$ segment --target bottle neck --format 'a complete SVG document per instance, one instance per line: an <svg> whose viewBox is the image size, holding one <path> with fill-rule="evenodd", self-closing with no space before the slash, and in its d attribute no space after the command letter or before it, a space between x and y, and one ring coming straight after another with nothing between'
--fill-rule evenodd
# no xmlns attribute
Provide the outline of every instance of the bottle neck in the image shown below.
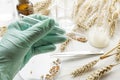
<svg viewBox="0 0 120 80"><path fill-rule="evenodd" d="M30 2L28 1L30 0L19 0L20 5L21 4Z"/></svg>

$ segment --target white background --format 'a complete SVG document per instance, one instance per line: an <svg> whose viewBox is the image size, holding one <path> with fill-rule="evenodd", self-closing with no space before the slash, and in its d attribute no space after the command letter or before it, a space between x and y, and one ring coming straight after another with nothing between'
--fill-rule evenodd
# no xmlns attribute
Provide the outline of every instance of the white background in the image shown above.
<svg viewBox="0 0 120 80"><path fill-rule="evenodd" d="M48 73L50 67L53 60L57 58L50 57L50 54L58 52L58 48L55 52L53 52L45 54L38 55L32 58L29 62L20 72L21 77L25 80L40 80L40 76L44 74ZM58 76L55 80L85 80L85 79L88 75L88 74L92 72L91 70L90 72L86 74L81 77L75 78L75 79L70 77L72 76L69 75L71 71L72 71L76 68L77 68L82 65L87 63L95 59L98 59L99 56L93 55L87 55L83 56L79 55L81 56L75 57L60 58L62 62L61 66L61 70L59 75ZM105 51L105 52L107 51L116 45L119 40L120 35L119 30L120 32L120 28L118 28L113 39L111 39L111 41L108 47L104 49L97 49L93 47L88 43L90 42L85 43L75 42L77 41L72 41L68 47L67 47L66 51L77 51L79 53L81 51L92 51L96 52L101 51ZM120 65L119 65L114 68L113 68L112 72L109 73L102 78L100 79L103 80L111 80L112 77L115 80L119 80L120 76L119 73L120 75ZM97 69L109 64L115 63L114 57L115 56L111 57L105 60L101 61L97 64L93 70ZM60 23L61 27L62 27L68 31L68 26L73 26L70 21L70 25L68 24L66 24L66 20L62 19L63 20L57 20L61 22ZM14 9L10 11L7 9L6 11L5 9L6 16L10 16L9 15L14 13L11 13L15 10L15 6ZM58 14L59 15L64 15L63 8L58 9L60 10ZM38 1L39 0L30 0L34 3ZM66 14L70 13L73 10L69 11L69 9L67 13L66 11ZM1 9L3 10L1 6L3 5L0 5L0 12L1 14ZM56 15L52 12L51 16L52 16ZM17 2L17 1L14 0L16 2L14 3L16 6ZM19 80L18 78L13 79L15 80ZM70 1L72 0L68 0L70 5ZM7 18L9 21L11 18L10 19ZM64 26L66 25L67 27ZM31 73L32 70L32 75ZM71 7L70 9L72 9ZM12 12L10 13L8 12ZM19 79L21 80L22 80L22 79ZM3 0L0 0L1 1ZM1 24L2 26L2 23ZM71 27L70 28L71 30Z"/></svg>

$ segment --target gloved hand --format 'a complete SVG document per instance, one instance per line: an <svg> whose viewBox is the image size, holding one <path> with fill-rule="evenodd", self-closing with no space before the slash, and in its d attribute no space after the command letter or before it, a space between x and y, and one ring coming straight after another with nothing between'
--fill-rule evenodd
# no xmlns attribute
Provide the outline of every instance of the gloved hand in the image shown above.
<svg viewBox="0 0 120 80"><path fill-rule="evenodd" d="M65 37L61 36L63 35L61 34L65 32L59 28L58 29L58 25L54 20L44 16L34 15L29 16L35 19L39 20L42 22L37 22L33 20L27 18L27 17L22 19L22 20L14 22L15 23L10 24L6 33L3 37L1 41L0 42L0 80L12 80L15 75L24 64L33 56L39 53L42 53L55 50L55 46L54 44L62 42L66 40Z"/></svg>
<svg viewBox="0 0 120 80"><path fill-rule="evenodd" d="M31 57L36 54L43 53L44 53L55 50L56 48L56 46L54 44L60 43L65 41L67 39L63 36L62 35L66 32L60 28L59 29L59 25L56 21L55 23L55 27L53 27L53 28L50 32L50 33L46 35L46 36L41 39L40 39L35 43L34 44L30 50L29 51L27 55L25 57L23 66L25 64L26 64ZM16 26L16 29L24 31L22 30L25 30L34 25L37 23L38 23L39 19L41 21L43 21L47 19L49 18L46 16L32 15L28 16L34 19L35 19L37 20L33 20L31 19L26 17L21 20L23 21L19 21L18 25L19 25L21 26ZM20 27L23 25L24 23L24 27ZM34 55L33 53L34 51Z"/></svg>

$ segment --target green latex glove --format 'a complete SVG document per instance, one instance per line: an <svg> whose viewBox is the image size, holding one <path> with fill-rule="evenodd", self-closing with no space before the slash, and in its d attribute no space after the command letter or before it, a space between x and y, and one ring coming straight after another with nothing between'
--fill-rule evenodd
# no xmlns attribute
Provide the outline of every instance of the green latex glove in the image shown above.
<svg viewBox="0 0 120 80"><path fill-rule="evenodd" d="M6 33L0 42L0 80L12 80L15 75L26 62L33 56L39 53L42 53L51 51L55 50L55 46L54 44L62 42L66 40L65 37L62 36L62 33L64 33L64 31L56 27L58 27L58 26L56 22L54 20L44 16L34 15L29 16L33 18L34 18L41 21L42 22L35 22L32 20L27 19L29 18L23 18L23 20L14 22L10 24Z"/></svg>
<svg viewBox="0 0 120 80"><path fill-rule="evenodd" d="M63 36L62 36L65 32L65 31L59 28L59 25L56 21L55 23L55 27L53 27L53 28L50 32L50 33L46 35L46 36L41 39L40 39L35 43L34 44L28 52L24 59L24 64L23 65L27 63L31 57L36 54L43 53L55 50L56 48L56 46L54 44L60 43L66 40L67 39ZM16 26L16 29L24 31L22 30L25 30L34 25L39 22L38 21L38 20L43 21L49 18L46 16L32 15L28 16L37 20L37 21L31 19L26 17L21 20L23 21L19 21L18 24L19 25L21 26ZM24 23L24 27L20 27L23 25ZM34 51L34 54L33 53Z"/></svg>

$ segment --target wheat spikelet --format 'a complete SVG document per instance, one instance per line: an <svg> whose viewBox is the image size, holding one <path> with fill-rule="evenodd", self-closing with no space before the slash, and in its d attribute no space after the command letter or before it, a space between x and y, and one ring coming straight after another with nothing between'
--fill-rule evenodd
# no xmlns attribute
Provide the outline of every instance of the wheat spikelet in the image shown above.
<svg viewBox="0 0 120 80"><path fill-rule="evenodd" d="M110 36L112 37L114 33L116 27L118 16L118 12L114 12L112 15L112 19L110 23Z"/></svg>
<svg viewBox="0 0 120 80"><path fill-rule="evenodd" d="M115 58L118 63L120 60L120 53L117 53Z"/></svg>
<svg viewBox="0 0 120 80"><path fill-rule="evenodd" d="M73 18L77 15L80 7L84 2L86 0L77 0L77 4L76 4L74 9L73 10Z"/></svg>
<svg viewBox="0 0 120 80"><path fill-rule="evenodd" d="M94 15L93 16L89 21L89 22L86 24L90 27L95 24L96 18L97 20L97 15L96 14Z"/></svg>
<svg viewBox="0 0 120 80"><path fill-rule="evenodd" d="M45 0L38 2L33 6L37 8L39 7L39 11L40 10L48 8L51 3L51 0Z"/></svg>
<svg viewBox="0 0 120 80"><path fill-rule="evenodd" d="M100 60L95 60L91 62L90 62L87 64L77 69L70 74L74 77L80 76L84 73L88 71L92 68L93 68L93 66Z"/></svg>
<svg viewBox="0 0 120 80"><path fill-rule="evenodd" d="M5 33L7 31L7 27L5 26L1 27L0 28L0 37L2 37Z"/></svg>
<svg viewBox="0 0 120 80"><path fill-rule="evenodd" d="M111 70L115 65L111 65L107 66L98 70L97 70L88 76L86 80L98 80L105 74Z"/></svg>
<svg viewBox="0 0 120 80"><path fill-rule="evenodd" d="M73 33L69 33L66 35L74 40L81 42L84 42L82 43L87 42L87 39L84 37L75 37L77 36Z"/></svg>
<svg viewBox="0 0 120 80"><path fill-rule="evenodd" d="M65 42L61 44L60 48L61 52L65 52L64 51L69 43L70 43L71 39L68 38Z"/></svg>
<svg viewBox="0 0 120 80"><path fill-rule="evenodd" d="M117 53L115 57L116 61L119 62L120 62L120 43L117 45L119 45L117 49Z"/></svg>
<svg viewBox="0 0 120 80"><path fill-rule="evenodd" d="M53 0L44 0L39 2L38 2L35 4L34 4L33 8L34 6L34 13L39 13L44 15L48 15L50 11L48 8L50 5L52 1Z"/></svg>
<svg viewBox="0 0 120 80"><path fill-rule="evenodd" d="M77 23L78 29L82 27L83 29L87 30L89 27L84 24L80 22L79 21L78 19Z"/></svg>

